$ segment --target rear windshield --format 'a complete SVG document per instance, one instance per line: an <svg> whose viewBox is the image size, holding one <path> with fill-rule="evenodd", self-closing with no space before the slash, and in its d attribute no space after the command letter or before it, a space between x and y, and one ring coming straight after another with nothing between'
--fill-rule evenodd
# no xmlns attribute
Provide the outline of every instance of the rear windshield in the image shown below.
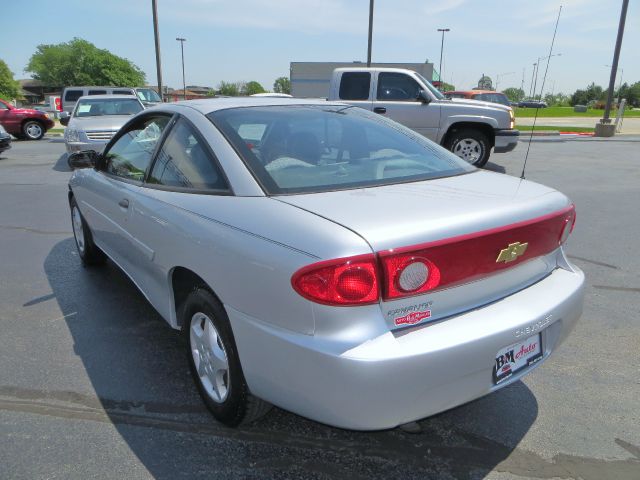
<svg viewBox="0 0 640 480"><path fill-rule="evenodd" d="M143 106L135 98L127 99L115 98L117 99L84 99L79 101L76 105L74 117L84 117L108 115L131 115L143 110Z"/></svg>
<svg viewBox="0 0 640 480"><path fill-rule="evenodd" d="M474 99L479 100L510 106L510 102L508 98L504 94L500 93L485 93L481 94L478 94L473 97Z"/></svg>
<svg viewBox="0 0 640 480"><path fill-rule="evenodd" d="M139 88L136 92L140 100L144 102L156 103L160 103L161 101L160 97L156 91L152 89L148 88Z"/></svg>
<svg viewBox="0 0 640 480"><path fill-rule="evenodd" d="M308 193L384 185L437 178L462 174L476 169L448 151L407 128L361 108L329 105L288 105L226 109L210 113L208 117L222 131L268 194Z"/></svg>

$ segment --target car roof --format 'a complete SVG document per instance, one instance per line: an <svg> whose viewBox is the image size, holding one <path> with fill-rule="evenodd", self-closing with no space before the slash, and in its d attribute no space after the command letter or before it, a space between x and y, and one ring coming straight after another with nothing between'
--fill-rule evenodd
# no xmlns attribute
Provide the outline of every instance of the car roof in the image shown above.
<svg viewBox="0 0 640 480"><path fill-rule="evenodd" d="M132 95L120 94L105 94L103 95L86 95L79 98L78 101L88 99L105 99L109 100L120 99L138 99L137 95L130 94Z"/></svg>
<svg viewBox="0 0 640 480"><path fill-rule="evenodd" d="M321 99L303 99L289 98L267 97L227 97L225 98L220 98L189 100L172 103L168 103L160 104L147 110L147 111L158 110L176 110L182 107L189 107L198 111L203 114L207 114L215 111L233 108L242 108L262 106L312 105L328 106L332 105L341 106L350 106L343 103L337 102L331 102Z"/></svg>
<svg viewBox="0 0 640 480"><path fill-rule="evenodd" d="M502 94L502 92L495 91L491 90L456 90L454 91L448 91L444 93L447 94L472 94L491 93L498 93Z"/></svg>
<svg viewBox="0 0 640 480"><path fill-rule="evenodd" d="M126 87L106 86L67 86L69 87L65 87L65 89L128 89L133 90L139 88L146 88L144 87Z"/></svg>

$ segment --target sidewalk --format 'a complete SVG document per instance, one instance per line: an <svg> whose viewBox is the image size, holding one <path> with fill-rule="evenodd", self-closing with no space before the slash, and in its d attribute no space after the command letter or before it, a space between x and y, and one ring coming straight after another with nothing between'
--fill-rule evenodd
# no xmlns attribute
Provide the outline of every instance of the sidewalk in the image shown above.
<svg viewBox="0 0 640 480"><path fill-rule="evenodd" d="M593 128L595 124L599 122L599 118L585 117L548 117L540 118L536 119L536 125L557 127L560 131L564 127L589 127ZM622 119L622 130L616 135L640 135L640 118L635 117L633 118L626 118ZM528 117L520 118L516 117L516 129L519 125L528 126L533 125L534 118Z"/></svg>

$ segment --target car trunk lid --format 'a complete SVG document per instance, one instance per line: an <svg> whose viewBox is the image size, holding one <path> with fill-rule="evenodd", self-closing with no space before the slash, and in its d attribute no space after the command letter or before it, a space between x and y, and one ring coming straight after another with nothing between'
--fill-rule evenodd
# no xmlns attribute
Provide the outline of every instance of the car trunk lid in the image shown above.
<svg viewBox="0 0 640 480"><path fill-rule="evenodd" d="M438 319L500 299L541 279L556 267L556 255L560 235L570 204L567 198L557 191L534 183L495 173L479 171L470 174L427 181L317 194L282 196L277 199L308 211L344 226L362 237L378 256L381 276L382 300L380 304L390 328L398 328ZM425 258L430 276L438 269L439 285L432 289L408 294L397 289L397 274L410 258Z"/></svg>

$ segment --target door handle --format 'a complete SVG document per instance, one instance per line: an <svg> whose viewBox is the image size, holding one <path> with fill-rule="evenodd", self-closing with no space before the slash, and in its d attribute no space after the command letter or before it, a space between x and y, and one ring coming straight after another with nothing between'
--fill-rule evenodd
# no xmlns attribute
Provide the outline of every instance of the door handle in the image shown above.
<svg viewBox="0 0 640 480"><path fill-rule="evenodd" d="M125 209L127 209L129 206L129 202L127 198L123 199L118 202L119 206Z"/></svg>
<svg viewBox="0 0 640 480"><path fill-rule="evenodd" d="M386 108L384 107L374 107L373 111L375 112L373 113L384 114L386 113Z"/></svg>

